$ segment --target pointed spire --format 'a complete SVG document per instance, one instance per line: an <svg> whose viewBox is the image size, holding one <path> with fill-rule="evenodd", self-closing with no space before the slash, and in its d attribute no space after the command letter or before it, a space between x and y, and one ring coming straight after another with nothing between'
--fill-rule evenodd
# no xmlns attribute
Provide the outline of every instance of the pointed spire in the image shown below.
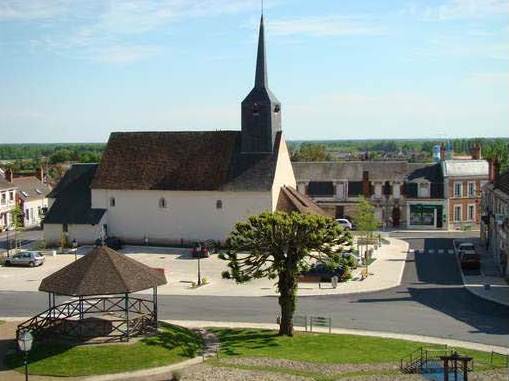
<svg viewBox="0 0 509 381"><path fill-rule="evenodd" d="M262 87L267 88L268 86L267 72L266 55L265 44L264 27L264 23L263 12L262 12L260 24L259 35L258 47L257 60L256 70L255 87Z"/></svg>

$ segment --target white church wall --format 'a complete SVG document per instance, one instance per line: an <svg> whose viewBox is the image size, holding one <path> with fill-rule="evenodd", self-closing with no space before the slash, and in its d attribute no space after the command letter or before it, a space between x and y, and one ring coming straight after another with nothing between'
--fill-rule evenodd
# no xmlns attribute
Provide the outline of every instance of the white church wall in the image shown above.
<svg viewBox="0 0 509 381"><path fill-rule="evenodd" d="M67 238L69 242L76 240L79 245L94 244L99 237L100 239L102 226L105 222L104 216L100 223L95 225L85 224L71 224L67 225ZM51 246L58 246L61 244L62 234L64 234L64 226L61 224L44 224L43 229L43 237L47 244Z"/></svg>
<svg viewBox="0 0 509 381"><path fill-rule="evenodd" d="M58 245L60 241L62 233L62 225L60 224L46 224L46 222L43 226L43 235L44 239L48 245L52 246L54 245Z"/></svg>
<svg viewBox="0 0 509 381"><path fill-rule="evenodd" d="M272 212L276 209L277 204L281 187L284 185L289 186L296 188L296 182L294 174L292 165L291 164L289 152L284 137L282 137L279 149L278 159L276 164L276 168L272 190Z"/></svg>
<svg viewBox="0 0 509 381"><path fill-rule="evenodd" d="M146 236L150 243L178 242L182 239L188 241L206 240L210 239L224 241L236 223L262 211L271 210L272 202L271 192L250 192L178 191L134 190L110 190L92 189L92 208L107 208L107 216L108 234L130 242L143 242ZM162 207L161 198L165 199L166 207ZM217 208L218 200L222 203L222 208ZM111 205L114 197L114 206Z"/></svg>

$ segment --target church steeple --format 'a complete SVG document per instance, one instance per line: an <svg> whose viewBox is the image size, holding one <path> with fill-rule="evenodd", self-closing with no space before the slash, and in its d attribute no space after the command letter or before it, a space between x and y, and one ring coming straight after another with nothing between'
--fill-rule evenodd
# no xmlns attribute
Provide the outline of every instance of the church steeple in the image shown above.
<svg viewBox="0 0 509 381"><path fill-rule="evenodd" d="M258 45L257 60L255 82L255 87L268 87L267 71L266 56L265 44L264 27L264 23L263 14L262 14L260 23Z"/></svg>
<svg viewBox="0 0 509 381"><path fill-rule="evenodd" d="M274 144L277 133L281 130L281 104L269 89L268 81L264 26L264 18L262 13L260 24L256 66L255 83L254 87L242 103L242 152L247 153L273 152Z"/></svg>

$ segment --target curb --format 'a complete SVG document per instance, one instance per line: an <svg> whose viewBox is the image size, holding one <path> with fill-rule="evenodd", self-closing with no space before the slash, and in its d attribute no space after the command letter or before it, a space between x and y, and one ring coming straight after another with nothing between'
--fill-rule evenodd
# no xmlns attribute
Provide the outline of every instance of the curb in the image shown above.
<svg viewBox="0 0 509 381"><path fill-rule="evenodd" d="M505 302L493 297L486 295L483 294L472 288L466 281L466 279L458 256L455 252L456 261L459 269L462 281L464 288L473 295L480 298L503 306L509 307L509 302Z"/></svg>
<svg viewBox="0 0 509 381"><path fill-rule="evenodd" d="M444 345L488 352L493 351L509 355L509 346L506 347L459 340L428 336L404 334L389 332L351 329L332 328L331 333L335 334L365 336L393 339L397 339L411 341L430 344ZM192 321L162 320L164 322L189 328L204 327L235 328L248 328L276 330L280 327L276 324L266 323L224 322L212 321ZM328 333L328 328L314 328L314 333ZM295 331L306 332L299 327L295 327Z"/></svg>
<svg viewBox="0 0 509 381"><path fill-rule="evenodd" d="M199 364L203 362L203 358L200 356L178 363L162 367L153 368L135 371L128 372L118 373L107 375L93 376L82 378L81 377L80 381L103 381L126 380L138 377L157 376L171 371L178 370L194 365Z"/></svg>

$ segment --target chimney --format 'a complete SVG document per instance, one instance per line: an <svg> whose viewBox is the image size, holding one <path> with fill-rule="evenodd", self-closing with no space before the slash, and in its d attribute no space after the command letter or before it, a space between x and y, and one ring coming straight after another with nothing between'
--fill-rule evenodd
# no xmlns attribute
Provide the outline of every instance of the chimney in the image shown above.
<svg viewBox="0 0 509 381"><path fill-rule="evenodd" d="M363 174L362 191L365 198L369 198L370 196L370 188L369 175L369 171L363 171Z"/></svg>
<svg viewBox="0 0 509 381"><path fill-rule="evenodd" d="M475 145L472 149L471 153L473 161L474 160L481 160L481 145L479 144L475 144Z"/></svg>
<svg viewBox="0 0 509 381"><path fill-rule="evenodd" d="M442 143L440 146L440 160L442 161L446 160L446 150L447 152L445 144Z"/></svg>
<svg viewBox="0 0 509 381"><path fill-rule="evenodd" d="M491 159L487 162L489 163L489 180L490 182L494 182L496 181L499 174L500 166L500 165L497 159Z"/></svg>
<svg viewBox="0 0 509 381"><path fill-rule="evenodd" d="M36 169L35 177L39 179L42 182L44 182L44 171L41 165L40 167Z"/></svg>
<svg viewBox="0 0 509 381"><path fill-rule="evenodd" d="M13 172L11 168L7 168L5 171L5 180L12 183L13 179Z"/></svg>

